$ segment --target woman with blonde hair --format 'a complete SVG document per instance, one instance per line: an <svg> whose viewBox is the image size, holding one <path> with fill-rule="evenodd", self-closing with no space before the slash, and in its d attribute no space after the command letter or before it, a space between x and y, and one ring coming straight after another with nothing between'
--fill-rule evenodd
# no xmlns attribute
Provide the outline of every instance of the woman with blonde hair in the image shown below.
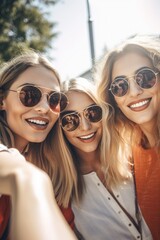
<svg viewBox="0 0 160 240"><path fill-rule="evenodd" d="M72 206L75 216L75 225L86 240L90 239L95 240L118 239L122 240L135 239L146 239L151 240L152 238L149 230L144 220L138 207L137 201L135 201L135 194L134 181L128 168L128 164L124 160L125 156L119 161L115 157L110 154L110 147L115 148L111 144L111 140L110 129L106 125L106 121L109 121L109 108L105 105L100 103L97 97L96 89L93 83L83 78L75 78L63 83L63 92L67 95L69 102L65 110L61 112L59 120L59 126L57 122L57 131L54 136L57 140L57 159L72 159L76 167L78 178L78 199L74 192L72 196L73 199ZM141 217L141 222L137 219Z"/></svg>
<svg viewBox="0 0 160 240"><path fill-rule="evenodd" d="M24 156L26 160L32 163L47 173L51 179L56 200L71 227L74 228L74 217L70 207L70 197L74 188L76 194L76 172L72 163L69 159L57 159L55 156L56 148L53 140L53 136L55 132L55 125L60 113L68 105L68 99L60 90L60 79L58 74L51 64L44 56L32 51L28 51L16 57L7 63L1 66L0 75L0 139L3 144L9 148L17 148ZM1 210L1 225L6 225L9 220L9 211L5 211L9 206L9 197L4 195L0 197L1 207L3 203L3 207ZM4 233L0 231L1 236ZM4 226L3 231L6 230Z"/></svg>
<svg viewBox="0 0 160 240"><path fill-rule="evenodd" d="M138 203L145 220L151 231L154 240L160 239L160 185L160 106L160 40L159 36L153 35L138 35L127 40L116 47L108 53L106 55L98 66L99 70L97 72L98 94L101 101L105 104L107 109L110 105L110 120L105 122L109 128L113 137L111 141L113 148L111 148L111 154L121 161L121 160L116 149L120 147L122 154L125 153L125 146L130 147L130 162L133 167L131 168L135 181L135 186Z"/></svg>

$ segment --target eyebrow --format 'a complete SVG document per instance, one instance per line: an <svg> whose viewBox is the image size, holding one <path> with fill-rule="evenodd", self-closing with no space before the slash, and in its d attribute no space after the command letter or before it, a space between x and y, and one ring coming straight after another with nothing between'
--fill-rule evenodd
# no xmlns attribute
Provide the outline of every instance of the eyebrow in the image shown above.
<svg viewBox="0 0 160 240"><path fill-rule="evenodd" d="M74 113L80 113L76 110L66 110L62 112L61 112L60 116L62 117L67 114ZM82 112L86 109L94 105L98 105L95 103L93 103L91 104L86 107L81 111L79 112Z"/></svg>
<svg viewBox="0 0 160 240"><path fill-rule="evenodd" d="M56 92L60 92L60 91L53 89L45 87L31 83L25 83L20 85L16 88L19 88L27 86L31 86L36 87L41 89L45 89L49 91L50 93L54 92L52 93Z"/></svg>
<svg viewBox="0 0 160 240"><path fill-rule="evenodd" d="M35 86L35 84L28 83L24 83L18 86L20 87L17 88L24 86L29 86L27 85Z"/></svg>
<svg viewBox="0 0 160 240"><path fill-rule="evenodd" d="M73 110L69 110L67 111L68 110L61 112L60 115L61 118L66 115L76 113L77 115L78 112Z"/></svg>
<svg viewBox="0 0 160 240"><path fill-rule="evenodd" d="M140 68L135 71L133 75L129 75L132 76L133 76L137 74L140 70L147 69L152 69L152 68L148 66L144 66ZM115 80L119 78L126 78L127 80L127 75L119 75L121 76L117 76L113 79Z"/></svg>

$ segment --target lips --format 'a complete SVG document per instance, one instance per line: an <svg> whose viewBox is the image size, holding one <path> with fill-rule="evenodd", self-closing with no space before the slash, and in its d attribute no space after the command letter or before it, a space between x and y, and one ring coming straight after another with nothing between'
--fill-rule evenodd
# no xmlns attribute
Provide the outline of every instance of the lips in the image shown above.
<svg viewBox="0 0 160 240"><path fill-rule="evenodd" d="M129 108L134 111L140 111L144 110L149 106L151 99L152 98L148 98L146 99L145 99L133 102L128 105Z"/></svg>
<svg viewBox="0 0 160 240"><path fill-rule="evenodd" d="M49 122L48 119L42 118L38 118L40 117L36 118L32 118L26 119L26 122L35 129L38 130L40 129L41 130L45 129L47 126Z"/></svg>
<svg viewBox="0 0 160 240"><path fill-rule="evenodd" d="M77 137L83 140L87 140L91 138L95 135L95 133L91 133L91 134L79 137Z"/></svg>
<svg viewBox="0 0 160 240"><path fill-rule="evenodd" d="M96 134L96 132L94 132L83 136L79 136L78 138L81 142L88 143L92 142L95 138Z"/></svg>

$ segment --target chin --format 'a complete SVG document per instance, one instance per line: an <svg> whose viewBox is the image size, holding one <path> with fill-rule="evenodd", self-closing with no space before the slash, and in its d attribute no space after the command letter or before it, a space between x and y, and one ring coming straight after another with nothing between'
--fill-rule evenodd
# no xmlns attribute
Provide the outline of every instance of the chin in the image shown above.
<svg viewBox="0 0 160 240"><path fill-rule="evenodd" d="M96 151L97 149L97 147L92 148L94 147L90 148L86 149L88 148L84 149L81 150L87 153L92 153Z"/></svg>
<svg viewBox="0 0 160 240"><path fill-rule="evenodd" d="M43 142L46 138L47 137L43 137L41 138L37 138L39 139L35 138L33 140L33 138L28 141L34 143L39 143Z"/></svg>

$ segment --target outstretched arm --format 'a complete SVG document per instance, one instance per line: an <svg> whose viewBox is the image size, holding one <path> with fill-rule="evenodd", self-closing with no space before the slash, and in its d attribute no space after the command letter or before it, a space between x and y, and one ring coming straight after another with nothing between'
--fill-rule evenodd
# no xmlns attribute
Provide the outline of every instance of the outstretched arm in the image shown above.
<svg viewBox="0 0 160 240"><path fill-rule="evenodd" d="M26 240L30 239L39 240L48 240L52 239L59 240L65 239L66 240L76 240L76 238L63 216L57 204L53 194L52 185L48 175L33 165L25 161L22 155L18 151L14 150L10 152L4 151L0 152L0 193L7 194L11 196L12 206L11 229L11 235L13 240Z"/></svg>

